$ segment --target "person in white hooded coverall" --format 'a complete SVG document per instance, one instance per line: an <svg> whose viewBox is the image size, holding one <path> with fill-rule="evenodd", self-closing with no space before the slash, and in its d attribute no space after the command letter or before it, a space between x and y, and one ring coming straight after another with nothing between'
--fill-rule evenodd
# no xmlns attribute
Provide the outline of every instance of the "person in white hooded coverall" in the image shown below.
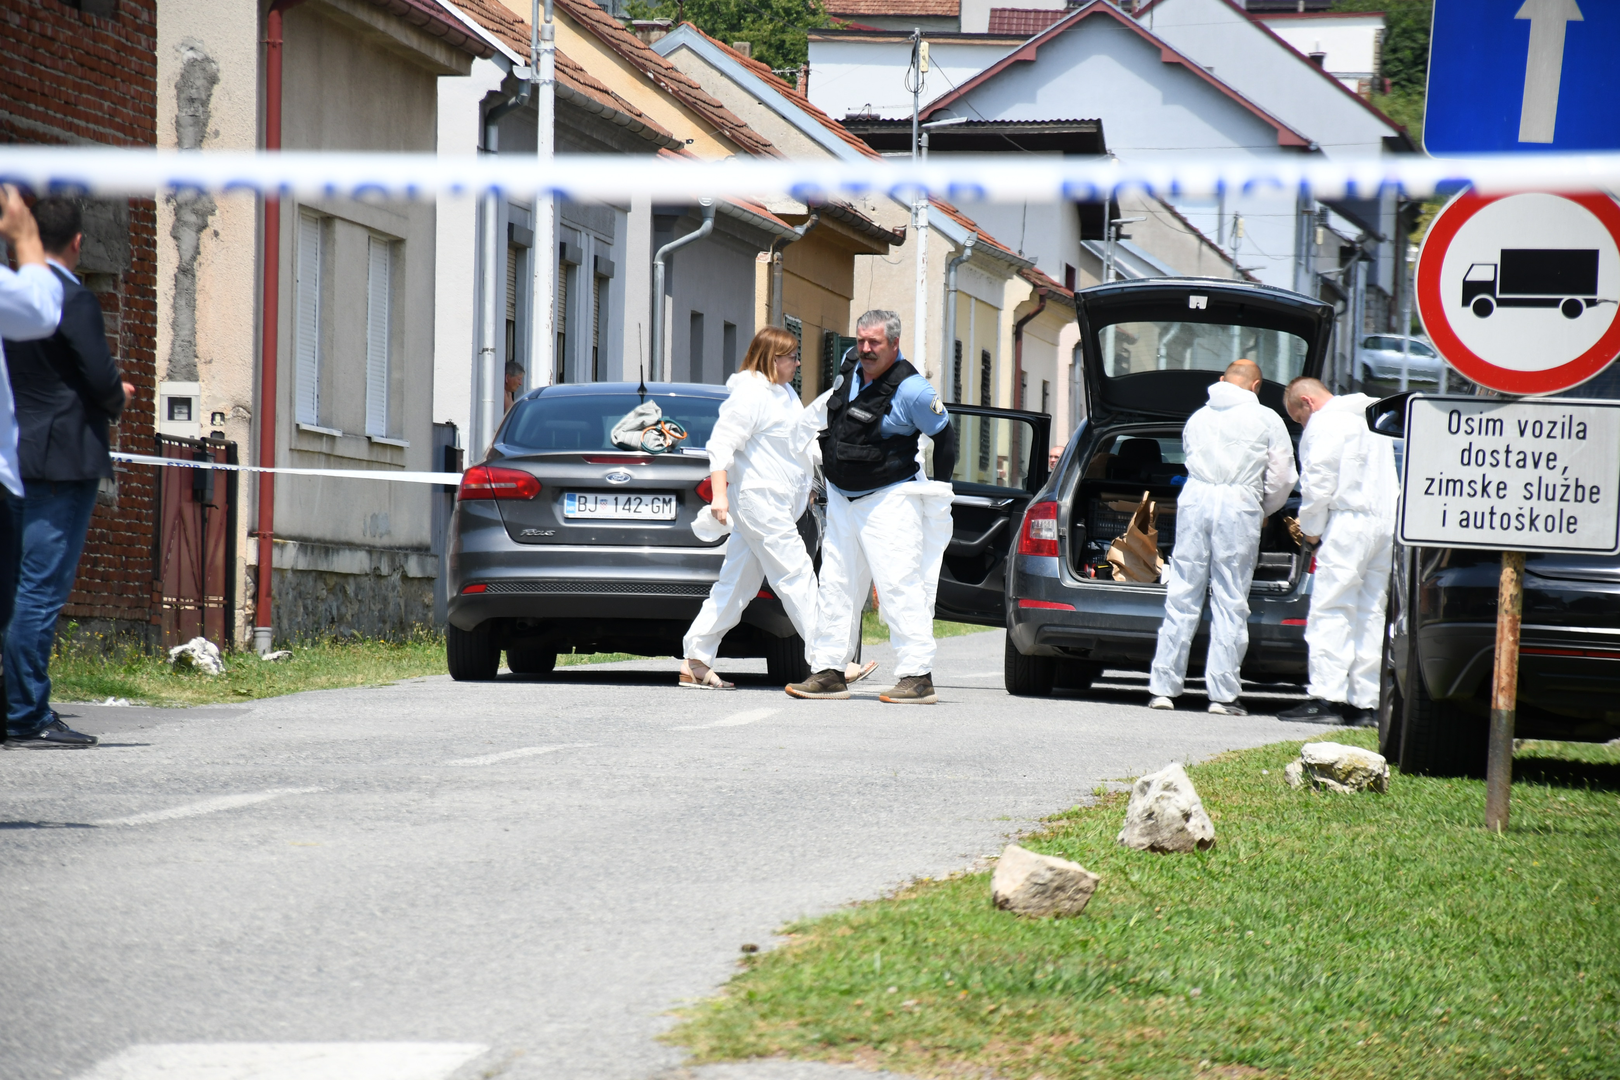
<svg viewBox="0 0 1620 1080"><path fill-rule="evenodd" d="M1369 430L1364 411L1375 400L1364 394L1334 395L1317 379L1302 376L1288 384L1284 407L1304 429L1299 446L1301 470L1299 526L1309 544L1319 542L1305 637L1309 650L1309 701L1278 714L1280 719L1331 724L1372 724L1379 699L1381 661L1399 486L1391 440Z"/></svg>
<svg viewBox="0 0 1620 1080"><path fill-rule="evenodd" d="M1184 687L1186 667L1207 591L1211 613L1209 643L1204 675L1211 713L1247 715L1239 700L1239 670L1248 646L1249 595L1263 520L1283 506L1297 478L1292 442L1279 414L1260 403L1254 391L1262 377L1254 362L1239 359L1208 390L1209 401L1184 425L1183 440L1188 477L1176 504L1176 535L1167 584L1165 616L1160 628L1149 683L1151 708L1170 709Z"/></svg>
<svg viewBox="0 0 1620 1080"><path fill-rule="evenodd" d="M934 439L934 476L949 478L956 456L955 432L935 388L899 353L900 319L891 311L871 310L856 322L856 357L847 356L830 391L815 403L827 412L820 443L828 490L826 533L823 543L816 636L808 655L813 676L785 689L798 698L848 698L844 669L853 651L856 622L868 581L872 581L895 649L897 684L878 695L882 702L932 705L937 699L931 678L935 650L933 614L940 567L951 533L951 489L948 482L926 480L918 463L921 435Z"/></svg>
<svg viewBox="0 0 1620 1080"><path fill-rule="evenodd" d="M766 327L751 342L740 370L728 380L729 393L708 440L713 495L709 510L714 520L733 529L721 572L684 639L680 686L713 689L734 689L711 669L721 640L740 620L744 609L756 597L763 581L768 581L797 632L807 643L812 639L817 601L817 582L811 559L796 525L808 502L812 464L810 449L816 435L790 382L799 361L797 340L782 328Z"/></svg>

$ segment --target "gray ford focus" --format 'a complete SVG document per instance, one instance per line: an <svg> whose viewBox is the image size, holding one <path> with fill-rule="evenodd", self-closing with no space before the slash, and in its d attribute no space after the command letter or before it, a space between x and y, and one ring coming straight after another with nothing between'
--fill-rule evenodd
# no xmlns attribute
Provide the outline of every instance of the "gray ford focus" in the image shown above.
<svg viewBox="0 0 1620 1080"><path fill-rule="evenodd" d="M495 678L503 651L513 673L537 675L553 670L558 653L608 651L679 656L683 635L719 574L727 541L703 542L691 530L693 520L711 496L706 445L727 390L702 384L596 384L547 386L524 395L508 413L486 458L463 473L450 528L448 670L457 681ZM807 677L802 642L767 585L745 611L740 625L724 638L720 652L725 657L765 657L772 680L786 682ZM817 543L812 514L800 523L813 554Z"/></svg>

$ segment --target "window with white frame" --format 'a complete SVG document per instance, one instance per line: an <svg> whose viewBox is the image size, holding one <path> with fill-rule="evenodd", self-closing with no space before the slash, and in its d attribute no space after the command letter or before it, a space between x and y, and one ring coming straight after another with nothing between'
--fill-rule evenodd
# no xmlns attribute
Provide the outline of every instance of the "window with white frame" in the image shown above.
<svg viewBox="0 0 1620 1080"><path fill-rule="evenodd" d="M365 431L368 436L385 438L389 436L390 411L389 406L391 354L393 246L388 240L371 235L368 240L366 347L366 396Z"/></svg>
<svg viewBox="0 0 1620 1080"><path fill-rule="evenodd" d="M297 227L295 270L295 330L294 339L295 366L294 389L296 423L319 425L321 361L321 272L323 227L321 219L313 215L300 214Z"/></svg>

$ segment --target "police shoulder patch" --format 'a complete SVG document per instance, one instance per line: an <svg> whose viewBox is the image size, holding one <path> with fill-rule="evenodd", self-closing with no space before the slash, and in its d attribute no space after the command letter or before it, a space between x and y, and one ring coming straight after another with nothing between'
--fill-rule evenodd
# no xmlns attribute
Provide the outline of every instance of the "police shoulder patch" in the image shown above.
<svg viewBox="0 0 1620 1080"><path fill-rule="evenodd" d="M946 412L945 407L940 398L936 395L933 399L930 408L933 413L942 415Z"/></svg>

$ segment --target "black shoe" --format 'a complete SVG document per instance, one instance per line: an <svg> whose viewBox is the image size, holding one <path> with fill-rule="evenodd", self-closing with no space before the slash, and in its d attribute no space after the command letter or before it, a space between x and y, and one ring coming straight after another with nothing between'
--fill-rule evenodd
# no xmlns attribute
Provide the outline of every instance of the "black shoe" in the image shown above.
<svg viewBox="0 0 1620 1080"><path fill-rule="evenodd" d="M51 721L34 733L23 735L8 733L5 745L7 749L60 748L64 749L87 748L97 745L99 741L96 737L78 732L70 728L53 712Z"/></svg>
<svg viewBox="0 0 1620 1080"><path fill-rule="evenodd" d="M1335 726L1345 726L1344 710L1348 707L1343 703L1332 702L1317 698L1312 698L1302 704L1276 714L1279 720Z"/></svg>

